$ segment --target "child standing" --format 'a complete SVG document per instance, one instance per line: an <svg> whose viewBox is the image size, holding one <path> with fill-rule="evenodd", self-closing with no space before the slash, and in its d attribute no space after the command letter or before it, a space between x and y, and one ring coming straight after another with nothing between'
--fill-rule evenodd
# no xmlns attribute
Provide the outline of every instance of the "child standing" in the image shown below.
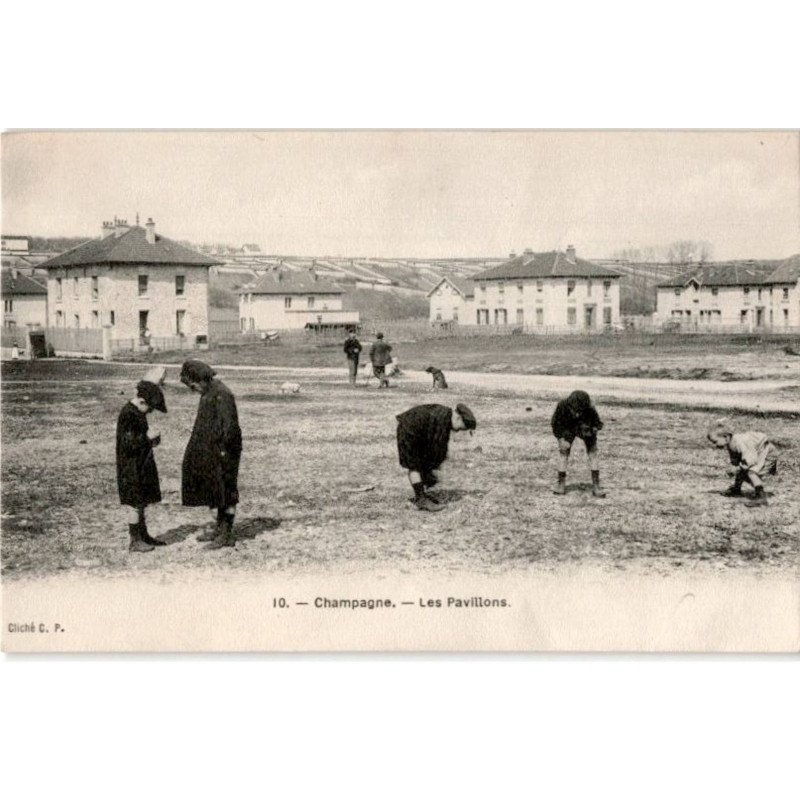
<svg viewBox="0 0 800 800"><path fill-rule="evenodd" d="M728 420L720 419L710 428L707 435L710 442L720 449L724 448L728 450L730 461L736 470L733 484L722 495L730 497L742 496L742 484L748 481L754 488L754 495L748 505L755 506L767 505L767 498L764 491L763 480L767 475L775 475L777 471L777 449L765 434L755 431L748 431L740 433L734 433Z"/></svg>
<svg viewBox="0 0 800 800"><path fill-rule="evenodd" d="M552 430L557 440L561 459L557 485L553 493L563 496L566 492L566 475L569 456L573 442L577 437L584 441L591 471L593 497L602 498L607 495L600 485L597 449L597 434L604 426L587 392L574 390L566 399L560 401L557 405L551 421Z"/></svg>
<svg viewBox="0 0 800 800"><path fill-rule="evenodd" d="M135 397L124 406L118 418L116 442L117 480L120 503L130 507L128 523L130 539L129 550L133 552L148 552L167 543L150 536L146 526L145 507L161 501L160 483L153 450L160 442L160 436L149 431L147 415L154 409L166 414L167 410L163 393L159 387L153 383L143 380L137 384Z"/></svg>

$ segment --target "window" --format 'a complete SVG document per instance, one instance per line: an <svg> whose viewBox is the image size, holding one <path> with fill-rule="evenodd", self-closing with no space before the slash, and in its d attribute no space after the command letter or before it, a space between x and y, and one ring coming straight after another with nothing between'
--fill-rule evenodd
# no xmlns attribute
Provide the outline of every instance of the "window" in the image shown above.
<svg viewBox="0 0 800 800"><path fill-rule="evenodd" d="M518 325L522 325L524 322L524 312L522 308L518 308L516 311L516 321Z"/></svg>
<svg viewBox="0 0 800 800"><path fill-rule="evenodd" d="M109 324L112 326L116 325L115 324L115 312L116 311L112 310L109 313Z"/></svg>
<svg viewBox="0 0 800 800"><path fill-rule="evenodd" d="M539 292L543 292L543 290L544 282L541 280L537 280L536 283L536 291Z"/></svg>
<svg viewBox="0 0 800 800"><path fill-rule="evenodd" d="M570 279L567 283L567 296L569 297L574 295L575 289L575 281Z"/></svg>
<svg viewBox="0 0 800 800"><path fill-rule="evenodd" d="M435 318L436 321L441 321L442 319L442 317L441 310L437 310Z"/></svg>
<svg viewBox="0 0 800 800"><path fill-rule="evenodd" d="M57 310L55 319L57 327L63 327L64 321L63 311Z"/></svg>
<svg viewBox="0 0 800 800"><path fill-rule="evenodd" d="M481 284L479 287L480 291L483 293L487 292L486 291L486 286L485 284Z"/></svg>
<svg viewBox="0 0 800 800"><path fill-rule="evenodd" d="M783 287L782 290L782 300L784 301L788 301L789 299L789 288L787 287Z"/></svg>
<svg viewBox="0 0 800 800"><path fill-rule="evenodd" d="M458 322L458 313L459 315L458 309L453 309L452 315L452 319L454 322Z"/></svg>
<svg viewBox="0 0 800 800"><path fill-rule="evenodd" d="M603 288L604 296L606 298L610 296L611 286L611 281L609 280L604 280L603 284Z"/></svg>
<svg viewBox="0 0 800 800"><path fill-rule="evenodd" d="M4 301L4 310L9 313L13 312L13 300L8 299Z"/></svg>
<svg viewBox="0 0 800 800"><path fill-rule="evenodd" d="M572 307L567 309L567 323L570 325L575 325L577 318L576 312L576 308Z"/></svg>
<svg viewBox="0 0 800 800"><path fill-rule="evenodd" d="M99 311L93 310L91 313L91 328L98 328L100 325L99 315Z"/></svg>
<svg viewBox="0 0 800 800"><path fill-rule="evenodd" d="M148 291L148 275L138 275L138 295L141 297L147 295Z"/></svg>
<svg viewBox="0 0 800 800"><path fill-rule="evenodd" d="M240 330L245 333L247 324L247 319L243 317L241 318L240 319Z"/></svg>
<svg viewBox="0 0 800 800"><path fill-rule="evenodd" d="M145 339L149 334L149 328L148 321L149 314L147 310L139 310L139 328L140 338Z"/></svg>
<svg viewBox="0 0 800 800"><path fill-rule="evenodd" d="M99 296L99 280L97 276L92 276L91 281L91 291L93 300L97 300Z"/></svg>
<svg viewBox="0 0 800 800"><path fill-rule="evenodd" d="M593 285L591 279L587 279L587 296L591 296L592 294L592 289Z"/></svg>
<svg viewBox="0 0 800 800"><path fill-rule="evenodd" d="M74 325L75 329L80 328L80 317L77 313L74 316Z"/></svg>
<svg viewBox="0 0 800 800"><path fill-rule="evenodd" d="M762 289L759 287L757 290L757 297L758 301L761 301L762 297Z"/></svg>
<svg viewBox="0 0 800 800"><path fill-rule="evenodd" d="M176 296L183 296L185 293L185 276L181 275L177 275L175 278L175 292Z"/></svg>
<svg viewBox="0 0 800 800"><path fill-rule="evenodd" d="M74 276L73 281L73 295L76 299L79 295L79 278Z"/></svg>
<svg viewBox="0 0 800 800"><path fill-rule="evenodd" d="M501 281L498 285L498 292L501 294L503 294L505 290L504 287L504 283L502 282Z"/></svg>
<svg viewBox="0 0 800 800"><path fill-rule="evenodd" d="M176 334L179 336L184 336L185 332L184 328L185 324L185 310L176 310Z"/></svg>
<svg viewBox="0 0 800 800"><path fill-rule="evenodd" d="M749 295L750 291L750 288L748 287L744 287L743 290L743 292L745 296Z"/></svg>
<svg viewBox="0 0 800 800"><path fill-rule="evenodd" d="M536 308L536 326L542 326L544 321L543 316L543 308Z"/></svg>
<svg viewBox="0 0 800 800"><path fill-rule="evenodd" d="M740 324L745 324L747 323L748 315L748 310L744 309L740 311Z"/></svg>
<svg viewBox="0 0 800 800"><path fill-rule="evenodd" d="M285 309L287 309L291 308L292 302L292 298L287 296L284 300L284 305Z"/></svg>
<svg viewBox="0 0 800 800"><path fill-rule="evenodd" d="M718 287L713 287L712 286L711 291L712 296L713 296L717 297L719 292Z"/></svg>
<svg viewBox="0 0 800 800"><path fill-rule="evenodd" d="M250 326L250 330L251 332L255 330L255 322L254 318L251 317L249 320Z"/></svg>
<svg viewBox="0 0 800 800"><path fill-rule="evenodd" d="M519 293L523 293L524 289L523 285L524 284L520 283L518 285L517 283L517 288L519 292Z"/></svg>
<svg viewBox="0 0 800 800"><path fill-rule="evenodd" d="M62 298L63 287L61 278L56 278L56 300L61 302Z"/></svg>
<svg viewBox="0 0 800 800"><path fill-rule="evenodd" d="M507 310L503 308L501 309L495 309L494 314L494 325L507 325Z"/></svg>
<svg viewBox="0 0 800 800"><path fill-rule="evenodd" d="M604 325L611 325L612 321L612 311L611 307L604 307L603 312L603 321Z"/></svg>
<svg viewBox="0 0 800 800"><path fill-rule="evenodd" d="M308 299L308 308L314 308L315 299L313 296L309 296Z"/></svg>
<svg viewBox="0 0 800 800"><path fill-rule="evenodd" d="M675 288L674 290L674 294L676 297L680 297L681 295L681 289L679 288Z"/></svg>

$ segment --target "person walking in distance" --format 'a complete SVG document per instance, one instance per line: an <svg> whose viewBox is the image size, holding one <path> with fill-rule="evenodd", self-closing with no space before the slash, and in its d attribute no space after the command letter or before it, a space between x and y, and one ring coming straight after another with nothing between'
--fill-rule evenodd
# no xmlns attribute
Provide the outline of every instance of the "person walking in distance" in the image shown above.
<svg viewBox="0 0 800 800"><path fill-rule="evenodd" d="M159 503L162 499L159 477L153 450L160 444L161 436L149 430L147 416L153 410L167 413L164 395L159 386L143 379L137 384L135 397L125 404L118 417L116 436L116 460L118 493L121 504L129 507L128 529L130 538L129 551L139 553L152 551L156 546L162 546L167 543L149 536L144 511L148 505Z"/></svg>
<svg viewBox="0 0 800 800"><path fill-rule="evenodd" d="M426 404L413 407L398 416L397 438L399 462L408 472L409 481L414 489L414 502L418 510L435 512L443 509L426 491L438 482L435 472L447 458L450 435L452 431L475 430L477 421L471 410L465 404L458 404L455 409L439 404Z"/></svg>
<svg viewBox="0 0 800 800"><path fill-rule="evenodd" d="M203 362L192 359L183 364L180 380L193 391L201 394L196 419L184 456L182 468L182 504L189 507L206 506L216 512L216 529L197 537L199 542L210 542L208 550L234 546L233 524L239 499L238 475L242 446L242 437L235 399L230 390L216 378L214 370Z"/></svg>
<svg viewBox="0 0 800 800"><path fill-rule="evenodd" d="M360 354L362 350L362 346L356 337L355 332L350 331L344 343L344 350L348 363L349 379L350 385L355 385L357 376Z"/></svg>
<svg viewBox="0 0 800 800"><path fill-rule="evenodd" d="M386 366L391 363L392 358L391 355L392 348L384 339L384 334L380 332L376 335L376 340L371 346L369 354L375 376L379 379L379 388L389 388L389 383L386 374Z"/></svg>

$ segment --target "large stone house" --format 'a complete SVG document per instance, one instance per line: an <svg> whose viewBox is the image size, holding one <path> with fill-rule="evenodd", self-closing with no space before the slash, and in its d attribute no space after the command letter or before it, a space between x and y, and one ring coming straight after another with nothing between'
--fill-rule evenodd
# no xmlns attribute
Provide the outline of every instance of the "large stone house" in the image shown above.
<svg viewBox="0 0 800 800"><path fill-rule="evenodd" d="M472 276L474 295L463 294L463 312L459 309L458 324L509 326L518 326L534 332L589 332L607 329L620 324L620 276L617 272L578 257L571 245L565 252L557 251L538 253L526 249L520 256L512 254L508 261ZM432 305L439 299L434 295Z"/></svg>
<svg viewBox="0 0 800 800"><path fill-rule="evenodd" d="M800 256L795 256L781 263L736 262L707 264L695 267L673 279L657 286L657 305L655 318L658 323L674 323L685 329L748 331L762 329L780 330L800 327Z"/></svg>
<svg viewBox="0 0 800 800"><path fill-rule="evenodd" d="M217 260L194 251L157 233L152 218L143 227L116 220L103 223L101 236L46 261L42 266L48 270L48 326L54 328L98 328L110 326L112 339L140 341L147 333L152 339L182 337L197 342L207 338L209 329L209 267L221 264Z"/></svg>
<svg viewBox="0 0 800 800"><path fill-rule="evenodd" d="M359 324L359 312L343 309L343 290L311 269L302 271L277 270L266 274L253 284L240 288L240 328L241 332L253 332L310 328L353 328Z"/></svg>

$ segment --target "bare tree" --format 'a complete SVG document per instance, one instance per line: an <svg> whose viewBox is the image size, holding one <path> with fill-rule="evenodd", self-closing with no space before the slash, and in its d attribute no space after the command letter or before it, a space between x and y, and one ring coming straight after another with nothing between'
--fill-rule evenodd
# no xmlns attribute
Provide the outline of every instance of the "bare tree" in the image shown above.
<svg viewBox="0 0 800 800"><path fill-rule="evenodd" d="M710 243L706 241L688 240L678 240L669 245L667 257L670 264L687 265L691 263L705 263L710 260L712 253L712 247Z"/></svg>

